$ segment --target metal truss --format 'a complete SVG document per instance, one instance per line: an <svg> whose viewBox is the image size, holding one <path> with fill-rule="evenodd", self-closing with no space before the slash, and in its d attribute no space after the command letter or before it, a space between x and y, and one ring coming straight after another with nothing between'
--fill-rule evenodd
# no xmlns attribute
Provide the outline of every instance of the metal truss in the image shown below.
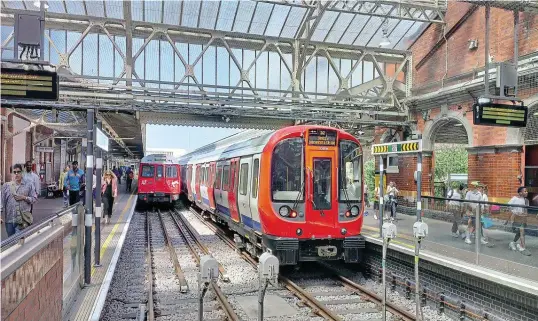
<svg viewBox="0 0 538 321"><path fill-rule="evenodd" d="M399 126L407 123L408 109L399 100L410 96L411 74L411 53L407 51L312 41L312 35L325 11L350 11L362 14L375 15L381 10L387 10L384 16L422 21L417 11L428 10L428 16L432 16L430 5L438 1L421 1L419 5L412 5L412 1L348 1L345 8L339 2L288 4L292 6L300 5L314 8L301 25L295 39L273 37L230 31L210 30L143 21L133 21L130 1L123 1L123 19L104 17L92 17L61 13L47 13L46 28L50 30L64 30L81 32L78 40L63 50L50 35L46 36L51 52L55 51L58 57L57 66L62 78L59 102L31 102L38 108L78 109L93 108L112 111L179 113L198 115L321 121L347 122L373 126L382 124ZM72 57L88 36L98 33L112 43L113 54L121 57L123 67L120 73L112 76L76 74ZM148 53L148 46L156 44L172 49L174 68L179 65L184 72L171 80L162 80L160 68L158 80L148 78L146 67L149 58L164 64L161 51ZM207 51L216 49L225 51L229 58L228 85L208 81L196 71L208 63ZM201 45L202 50L195 56L188 56L178 48L178 44ZM270 62L278 61L279 84L269 87L269 79L274 70L267 57L276 58ZM261 86L257 81L258 66L267 63L267 86ZM104 56L98 44L93 48L84 47L81 60L90 55ZM2 24L9 25L16 10L3 7ZM6 106L28 106L28 102L1 99ZM225 71L216 67L218 56L214 54L215 79ZM132 44L135 39L143 39L143 44L137 48ZM364 71L369 67L373 75L367 79ZM247 52L255 57L247 63L245 57ZM232 80L231 68L237 71L238 76ZM2 44L2 50L6 50L9 39ZM125 44L118 43L118 37L125 38ZM144 61L142 69L136 68L140 61ZM362 73L360 81L356 80L357 73ZM376 10L372 5L377 2ZM345 62L349 67L342 67ZM442 5L436 8L442 10Z"/></svg>

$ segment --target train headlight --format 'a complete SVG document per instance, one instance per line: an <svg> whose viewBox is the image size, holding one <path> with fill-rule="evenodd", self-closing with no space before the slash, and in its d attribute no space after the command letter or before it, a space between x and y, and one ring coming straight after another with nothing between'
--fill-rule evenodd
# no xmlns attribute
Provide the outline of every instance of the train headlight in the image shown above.
<svg viewBox="0 0 538 321"><path fill-rule="evenodd" d="M350 211L352 216L358 216L360 211L358 207L358 206L355 205L351 207Z"/></svg>
<svg viewBox="0 0 538 321"><path fill-rule="evenodd" d="M283 217L288 217L290 214L292 212L290 207L288 206L284 206L280 207L279 211L279 215Z"/></svg>

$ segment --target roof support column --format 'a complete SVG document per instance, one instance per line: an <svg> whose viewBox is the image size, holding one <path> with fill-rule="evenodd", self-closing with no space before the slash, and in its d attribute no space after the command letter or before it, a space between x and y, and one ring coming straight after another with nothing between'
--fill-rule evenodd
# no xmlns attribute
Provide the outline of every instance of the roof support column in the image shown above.
<svg viewBox="0 0 538 321"><path fill-rule="evenodd" d="M126 46L124 66L125 72L125 77L127 78L126 85L128 86L132 86L133 59L132 50L133 46L132 27L131 2L128 0L123 0L123 8L125 24L126 36Z"/></svg>

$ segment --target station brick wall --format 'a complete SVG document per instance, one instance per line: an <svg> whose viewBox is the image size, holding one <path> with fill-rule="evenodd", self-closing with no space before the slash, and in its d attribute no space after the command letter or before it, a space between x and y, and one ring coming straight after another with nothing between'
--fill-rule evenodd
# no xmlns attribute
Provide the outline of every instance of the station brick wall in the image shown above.
<svg viewBox="0 0 538 321"><path fill-rule="evenodd" d="M52 321L61 320L62 316L63 270L63 235L61 232L53 241L41 249L9 275L2 279L1 298L1 309L2 321L19 321L33 320Z"/></svg>

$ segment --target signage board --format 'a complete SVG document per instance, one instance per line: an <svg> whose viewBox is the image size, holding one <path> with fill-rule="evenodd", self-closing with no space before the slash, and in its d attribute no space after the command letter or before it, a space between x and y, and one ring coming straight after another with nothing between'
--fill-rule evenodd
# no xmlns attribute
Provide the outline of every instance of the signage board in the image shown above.
<svg viewBox="0 0 538 321"><path fill-rule="evenodd" d="M526 127L528 114L528 107L521 105L514 105L490 103L477 104L473 105L473 121L474 125L496 126L511 127Z"/></svg>
<svg viewBox="0 0 538 321"><path fill-rule="evenodd" d="M7 99L20 99L43 100L58 100L59 94L59 78L56 72L41 70L28 70L2 67L1 70L0 81L2 98Z"/></svg>
<svg viewBox="0 0 538 321"><path fill-rule="evenodd" d="M105 133L103 133L100 129L96 127L95 129L96 131L96 146L100 148L105 151L108 151L109 149L109 140Z"/></svg>
<svg viewBox="0 0 538 321"><path fill-rule="evenodd" d="M40 146L36 146L36 152L51 153L55 152L54 151L54 147L48 147Z"/></svg>
<svg viewBox="0 0 538 321"><path fill-rule="evenodd" d="M422 140L416 140L414 141L407 141L372 145L372 154L374 155L397 154L422 152Z"/></svg>
<svg viewBox="0 0 538 321"><path fill-rule="evenodd" d="M336 146L336 131L332 130L328 130L310 129L308 133L308 145L319 146Z"/></svg>

